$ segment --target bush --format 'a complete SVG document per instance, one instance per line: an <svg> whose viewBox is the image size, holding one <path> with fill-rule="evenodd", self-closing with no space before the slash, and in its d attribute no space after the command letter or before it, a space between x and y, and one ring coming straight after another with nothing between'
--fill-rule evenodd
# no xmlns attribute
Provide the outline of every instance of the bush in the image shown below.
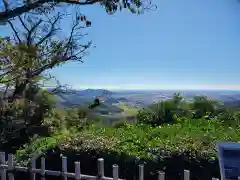
<svg viewBox="0 0 240 180"><path fill-rule="evenodd" d="M196 96L193 98L192 109L196 111L195 112L194 118L202 118L202 117L207 115L210 114L215 114L216 110L220 107L221 103L220 102L208 99L206 96Z"/></svg>
<svg viewBox="0 0 240 180"><path fill-rule="evenodd" d="M150 124L152 120L151 118L152 114L152 111L149 109L144 109L146 108L139 110L137 114L137 119L138 123Z"/></svg>
<svg viewBox="0 0 240 180"><path fill-rule="evenodd" d="M146 109L140 110L137 115L137 118L139 123L155 125L160 125L164 123L171 123L176 121L177 119L177 115L181 113L178 112L180 112L178 107L177 104L175 104L173 100L168 100L166 101L165 101L157 103L151 105Z"/></svg>
<svg viewBox="0 0 240 180"><path fill-rule="evenodd" d="M43 120L46 115L50 110L54 108L56 104L53 94L45 90L40 89L37 85L34 85L30 83L27 87L26 92L26 97L19 97L16 99L11 99L9 92L8 100L0 98L0 122L1 120L0 131L1 135L0 142L0 150L8 152L13 152L24 144L29 141L29 139L35 134L45 136L49 135L48 131L48 127L42 126Z"/></svg>
<svg viewBox="0 0 240 180"><path fill-rule="evenodd" d="M192 174L192 179L211 179L211 177L219 177L219 173L215 145L217 141L239 141L240 137L240 127L233 128L226 126L221 122L216 120L182 120L179 124L166 125L153 127L146 125L125 124L117 129L109 127L105 128L100 128L93 125L83 131L79 132L73 130L62 132L49 138L47 142L46 139L39 139L34 141L24 149L19 151L16 155L17 160L21 161L31 157L36 152L43 152L47 149L55 149L60 154L68 154L74 160L81 160L81 165L88 168L83 169L83 173L89 173L93 174L95 171L96 158L103 156L106 160L107 172L111 172L111 165L115 163L119 164L121 170L119 174L128 179L134 179L135 165L143 161L146 161L146 179L151 179L152 176L150 172L155 172L160 169L165 169L167 176L173 179L179 178L179 173L182 173L184 168L190 169ZM48 150L48 158L52 158L53 154ZM51 166L54 168L59 165L53 163ZM53 162L57 162L57 158Z"/></svg>
<svg viewBox="0 0 240 180"><path fill-rule="evenodd" d="M173 99L163 101L150 105L147 109L143 109L138 112L137 119L139 123L155 125L160 125L166 123L174 123L179 120L179 118L183 117L192 118L192 114L191 109L192 104L184 100L180 93L175 93L172 98Z"/></svg>
<svg viewBox="0 0 240 180"><path fill-rule="evenodd" d="M50 113L49 111L48 115L44 120L44 124L49 125L53 132L58 132L62 130L63 129L76 128L79 130L83 128L87 125L87 113L84 109L74 108L72 109L53 109Z"/></svg>

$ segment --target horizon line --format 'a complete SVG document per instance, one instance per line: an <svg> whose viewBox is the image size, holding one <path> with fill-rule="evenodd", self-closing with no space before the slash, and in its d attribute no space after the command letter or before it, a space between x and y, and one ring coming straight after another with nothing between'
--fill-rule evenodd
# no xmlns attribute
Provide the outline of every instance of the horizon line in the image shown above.
<svg viewBox="0 0 240 180"><path fill-rule="evenodd" d="M212 84L214 85L205 84L201 85L195 84L189 85L191 84L172 85L157 85L137 84L130 84L110 85L82 85L78 84L80 85L74 85L70 86L71 88L76 89L98 89L117 90L182 90L211 90L216 91L216 90L239 91L240 89L240 84Z"/></svg>
<svg viewBox="0 0 240 180"><path fill-rule="evenodd" d="M140 89L128 88L130 89L122 88L107 88L101 87L103 88L98 87L100 88L73 88L71 89L80 90L106 90L113 91L111 90L118 91L139 91L137 90L142 91L240 91L240 89L220 89L222 88L216 89L218 88L214 89L206 89L208 88L204 89L180 89L176 88L176 89L171 88L167 89L169 88L164 88L154 89L156 88L150 89L145 88L147 89L142 88Z"/></svg>

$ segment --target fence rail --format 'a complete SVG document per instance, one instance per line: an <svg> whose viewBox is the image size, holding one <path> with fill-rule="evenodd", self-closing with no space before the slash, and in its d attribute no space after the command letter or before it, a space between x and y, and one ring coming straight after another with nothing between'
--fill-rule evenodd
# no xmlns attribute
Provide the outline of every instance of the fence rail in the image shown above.
<svg viewBox="0 0 240 180"><path fill-rule="evenodd" d="M46 170L45 165L45 157L41 157L41 169L37 169L36 166L36 159L31 160L31 165L28 167L14 166L13 159L13 155L8 153L8 157L6 161L4 152L0 152L0 172L1 180L7 180L7 176L8 176L8 180L14 180L14 171L27 172L31 175L31 180L35 180L36 178L36 174L40 174L42 178L42 180L46 180L46 175L55 176L59 176L63 178L63 180L68 180L68 178L72 178L76 180L83 180L81 179L90 180L122 180L124 179L119 179L119 175L118 173L119 168L116 164L112 166L112 173L113 177L105 177L104 174L104 159L100 158L99 158L97 163L98 173L96 176L81 174L80 167L80 162L75 162L75 172L73 173L67 172L67 157L62 157L62 170L58 171ZM144 165L139 165L138 178L140 180L144 180ZM184 170L184 180L190 180L190 171L188 170ZM165 173L159 170L158 175L158 180L165 180ZM212 178L212 180L219 180L216 178Z"/></svg>

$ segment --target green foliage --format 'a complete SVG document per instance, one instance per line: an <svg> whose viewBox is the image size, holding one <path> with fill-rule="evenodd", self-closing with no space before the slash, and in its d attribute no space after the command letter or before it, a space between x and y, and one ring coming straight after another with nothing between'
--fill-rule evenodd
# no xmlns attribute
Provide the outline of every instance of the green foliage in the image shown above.
<svg viewBox="0 0 240 180"><path fill-rule="evenodd" d="M44 124L49 125L52 131L52 132L57 133L65 129L75 128L79 130L83 128L87 125L87 110L83 108L74 108L70 109L54 109L50 112L49 112L47 117L44 120Z"/></svg>
<svg viewBox="0 0 240 180"><path fill-rule="evenodd" d="M51 92L45 90L42 90L38 91L38 92L34 98L35 102L36 102L45 109L48 110L49 110L56 107L56 100Z"/></svg>
<svg viewBox="0 0 240 180"><path fill-rule="evenodd" d="M78 152L81 154L96 156L102 153L108 157L116 159L122 164L121 157L127 157L124 162L129 160L140 161L146 161L151 164L164 163L171 161L175 164L179 162L179 158L187 161L188 165L196 171L193 166L201 167L205 172L212 171L207 168L214 165L212 163L217 161L216 141L229 141L238 142L240 138L240 112L234 109L219 108L218 103L209 100L203 97L195 97L193 102L188 102L183 99L180 94L174 94L172 99L154 104L144 109L139 110L137 116L138 124L130 124L125 121L120 121L112 127L99 126L96 124L87 125L85 121L80 121L85 118L85 113L79 112L81 109L72 109L66 110L54 109L49 117L45 119L45 123L56 129L50 138L36 138L23 149L17 152L16 159L19 163L24 163L36 154L44 153L51 149L58 149L61 153ZM204 113L199 116L201 117L209 113L213 113L216 117L208 119L192 117L192 113L199 110ZM217 163L215 163L213 169L218 169Z"/></svg>
<svg viewBox="0 0 240 180"><path fill-rule="evenodd" d="M205 96L195 96L193 100L192 107L193 110L195 110L195 118L200 118L206 115L210 114L214 114L215 111L219 104L219 102L211 100L210 100Z"/></svg>
<svg viewBox="0 0 240 180"><path fill-rule="evenodd" d="M9 142L14 141L16 142L15 147L21 146L21 143L25 143L29 140L27 139L34 134L39 134L46 135L47 131L43 131L44 127L40 130L41 129L42 121L49 111L55 107L55 100L52 94L46 91L42 90L38 88L28 87L27 90L27 94L26 98L22 98L16 99L12 102L8 102L4 101L0 102L2 103L0 110L0 114L1 124L0 128L1 138L0 137L1 144L0 149L5 148L10 151L12 150L12 144L8 145Z"/></svg>
<svg viewBox="0 0 240 180"><path fill-rule="evenodd" d="M44 119L43 124L49 125L51 130L53 131L51 132L55 132L61 129L64 129L65 127L65 111L64 111L60 109L53 109L52 111L48 112L47 116Z"/></svg>
<svg viewBox="0 0 240 180"><path fill-rule="evenodd" d="M64 131L63 130L61 135L57 134L53 137L42 137L32 138L31 142L33 143L29 144L26 144L23 149L17 151L14 157L18 162L15 163L17 163L21 162L21 164L27 165L32 157L35 157L39 155L44 154L45 150L49 149L54 148L59 141L60 140L67 136L69 132ZM40 147L42 148L39 148Z"/></svg>
<svg viewBox="0 0 240 180"><path fill-rule="evenodd" d="M121 102L119 104L119 108L123 109L124 110L123 115L126 116L134 116L138 113L138 109L136 108L127 106L125 103Z"/></svg>
<svg viewBox="0 0 240 180"><path fill-rule="evenodd" d="M177 106L180 106L183 100L183 96L179 93L174 93L173 97L172 98L173 103Z"/></svg>
<svg viewBox="0 0 240 180"><path fill-rule="evenodd" d="M120 122L116 122L113 126L115 128L120 128L125 126L126 125L126 121L118 121Z"/></svg>
<svg viewBox="0 0 240 180"><path fill-rule="evenodd" d="M38 17L38 15L29 14L24 17L17 17L21 22L20 24L21 30L9 21L10 26L14 34L14 38L6 37L0 37L0 83L4 92L5 88L8 95L4 95L3 100L6 107L2 108L0 113L0 117L3 122L2 131L6 128L12 130L24 130L23 134L27 134L30 128L34 126L40 127L46 114L51 111L51 109L55 107L55 101L52 94L47 91L42 90L39 86L45 86L46 81L48 81L53 78L50 73L50 70L69 61L82 61L83 55L86 49L88 49L91 43L83 44L80 45L80 36L84 37L75 32L83 27L81 21L77 20L73 23L70 35L67 37L56 37L56 31L55 24L60 22L63 18L64 14L59 13L55 16L43 17ZM18 33L14 30L18 28L21 33ZM73 124L74 118L75 117L71 116L73 120L69 123ZM34 19L36 23L32 23ZM8 125L10 121L12 125Z"/></svg>
<svg viewBox="0 0 240 180"><path fill-rule="evenodd" d="M221 122L216 120L208 121L203 119L199 120L184 120L180 123L153 127L146 125L125 124L117 129L109 127L107 128L102 128L92 125L87 129L80 132L71 130L65 130L58 134L51 137L50 136L49 145L46 145L46 140L41 138L34 141L23 150L19 151L16 158L21 161L28 153L29 155L46 150L46 147L59 147L63 152L71 149L75 151L100 151L113 152L119 154L125 154L141 158L157 158L154 152L154 149L160 149L165 152L165 156L178 153L181 154L187 152L196 157L200 156L210 160L216 158L215 142L220 141L238 141L240 137L240 128L238 127L233 128L225 125Z"/></svg>
<svg viewBox="0 0 240 180"><path fill-rule="evenodd" d="M139 123L143 123L147 124L158 125L165 123L172 123L177 122L183 118L191 119L192 118L197 119L204 118L208 119L215 118L217 117L219 120L223 120L226 121L230 119L233 119L235 123L235 115L231 114L229 110L226 110L226 108L222 106L220 102L211 100L204 96L196 96L194 97L192 102L191 102L184 100L180 93L175 93L171 99L153 104L148 107L147 109L140 110L138 113L137 118ZM234 112L237 110L233 110Z"/></svg>
<svg viewBox="0 0 240 180"><path fill-rule="evenodd" d="M103 1L101 4L105 7L106 11L108 14L112 14L116 12L117 10L122 11L122 9L128 9L130 12L135 14L136 13L138 14L143 13L147 5L150 6L147 8L152 9L156 8L156 6L151 5L151 1L150 0L148 5L145 1L145 3L141 0L127 0L119 1L113 0L109 0L107 1Z"/></svg>
<svg viewBox="0 0 240 180"><path fill-rule="evenodd" d="M84 5L88 4L88 5L93 4L95 4L87 0L79 1L80 0L70 1L63 1L65 0L57 1L46 1L36 4L34 5L36 6L31 6L31 2L23 0L19 2L26 8L21 11L18 11L17 8L18 8L17 3L15 4L11 4L11 7L12 11L8 11L4 12L2 16L0 18L0 22L4 25L6 24L7 20L8 20L15 17L32 10L37 14L40 16L41 15L45 13L46 14L50 14L56 8L59 3L63 3L66 5L74 4L75 5ZM129 10L132 13L143 13L145 9L149 10L150 9L156 8L156 6L152 5L152 4L151 0L147 1L139 0L121 0L123 1L115 0L99 1L101 0L97 1L93 1L96 3L100 3L105 9L107 13L111 14L115 12L119 9L120 11L124 8ZM7 7L8 6L8 2L6 2ZM3 7L0 6L2 9Z"/></svg>
<svg viewBox="0 0 240 180"><path fill-rule="evenodd" d="M152 115L152 111L148 108L146 108L148 109L144 108L140 110L139 110L137 115L137 119L140 124L145 123L150 124L152 120L151 115Z"/></svg>
<svg viewBox="0 0 240 180"><path fill-rule="evenodd" d="M76 108L74 109L72 109L66 110L66 114L65 119L67 129L68 128L73 127L82 128L86 125L87 113L80 109Z"/></svg>
<svg viewBox="0 0 240 180"><path fill-rule="evenodd" d="M217 119L218 119L224 122L225 124L230 125L238 125L236 126L240 125L240 111L232 108L226 108L220 112L217 117Z"/></svg>
<svg viewBox="0 0 240 180"><path fill-rule="evenodd" d="M183 97L179 94L181 93L176 93L178 94L174 94L172 99L164 101L159 102L151 105L146 109L142 110L139 111L137 116L138 122L143 123L155 125L159 125L165 123L171 123L176 121L178 117L182 117L182 116L187 114L186 109L185 111L184 106ZM183 108L182 106L183 104Z"/></svg>
<svg viewBox="0 0 240 180"><path fill-rule="evenodd" d="M155 7L150 1L134 0L125 0L121 1L112 0L98 1L93 2L87 1L84 2L80 1L43 1L32 6L30 1L21 1L20 3L23 8L21 12L17 10L19 5L13 3L11 6L11 11L6 11L0 19L0 21L8 22L9 26L14 34L12 37L0 37L0 84L7 90L11 87L12 95L6 95L1 102L0 116L1 122L0 132L2 136L1 142L10 139L9 134L16 130L23 129L26 135L30 128L34 126L41 127L43 123L49 125L55 134L61 132L65 129L73 129L82 130L86 125L87 112L82 109L76 108L68 110L62 110L56 109L56 103L52 93L43 90L38 86L41 84L46 85L45 82L52 79L51 70L71 61L76 62L76 61L83 62L83 58L87 53L87 51L91 45L91 41L82 44L85 32L82 33L78 30L91 26L91 22L82 14L76 8L76 12L71 12L73 18L73 23L68 37L58 36L57 33L61 29L57 27L67 15L69 13L54 13L55 6L60 3L65 4L70 4L81 5L98 3L106 9L107 13L111 14L123 8L127 9L132 13L143 13L145 9L149 10ZM97 97L92 105L88 107L92 109L100 105L100 101ZM18 16L19 23L13 23L11 19ZM9 4L5 2L6 9ZM32 10L35 13L27 13ZM19 139L23 138L18 135ZM5 132L7 128L9 131ZM26 139L28 140L28 134Z"/></svg>

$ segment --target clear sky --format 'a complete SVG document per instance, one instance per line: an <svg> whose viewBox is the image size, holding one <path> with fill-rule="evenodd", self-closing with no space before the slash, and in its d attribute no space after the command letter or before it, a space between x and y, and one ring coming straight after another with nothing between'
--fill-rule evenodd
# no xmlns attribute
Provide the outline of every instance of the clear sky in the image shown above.
<svg viewBox="0 0 240 180"><path fill-rule="evenodd" d="M118 13L110 16L105 13L104 9L99 6L90 6L82 10L92 22L92 27L88 30L89 34L88 38L93 40L96 47L90 51L90 55L84 59L84 64L69 64L54 70L53 73L63 84L69 84L76 88L96 88L119 89L225 89L240 89L240 3L235 0L157 0L153 1L158 5L158 10L154 12L149 12L139 16L128 13Z"/></svg>

